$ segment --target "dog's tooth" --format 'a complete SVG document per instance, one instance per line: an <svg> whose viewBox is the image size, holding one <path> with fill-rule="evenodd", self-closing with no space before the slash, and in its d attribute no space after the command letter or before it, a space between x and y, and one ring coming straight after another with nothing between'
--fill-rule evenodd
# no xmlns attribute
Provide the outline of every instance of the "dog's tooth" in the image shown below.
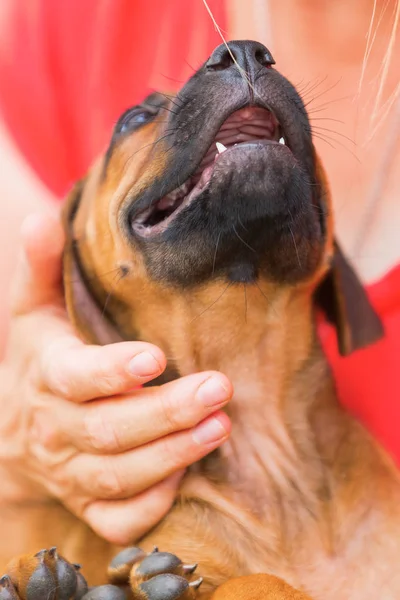
<svg viewBox="0 0 400 600"><path fill-rule="evenodd" d="M219 154L220 154L227 150L227 149L222 143L218 142L216 142L216 146Z"/></svg>
<svg viewBox="0 0 400 600"><path fill-rule="evenodd" d="M283 145L285 145L285 141L283 137L282 136L279 140L279 143Z"/></svg>

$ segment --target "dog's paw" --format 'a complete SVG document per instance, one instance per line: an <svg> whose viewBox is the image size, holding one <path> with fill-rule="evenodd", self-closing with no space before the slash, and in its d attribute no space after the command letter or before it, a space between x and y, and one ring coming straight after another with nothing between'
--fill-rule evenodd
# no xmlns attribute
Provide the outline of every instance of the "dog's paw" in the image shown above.
<svg viewBox="0 0 400 600"><path fill-rule="evenodd" d="M108 574L111 582L121 584L129 582L134 600L193 600L196 596L196 592L202 582L201 578L193 579L193 575L197 565L185 565L176 555L166 552L159 552L156 547L149 555L139 548L132 547L124 550L114 558L109 567Z"/></svg>
<svg viewBox="0 0 400 600"><path fill-rule="evenodd" d="M0 600L81 600L88 593L88 587L85 579L80 572L80 565L70 563L57 553L57 549L54 547L48 550L42 550L35 554L23 555L12 560L6 567L6 574L0 580Z"/></svg>

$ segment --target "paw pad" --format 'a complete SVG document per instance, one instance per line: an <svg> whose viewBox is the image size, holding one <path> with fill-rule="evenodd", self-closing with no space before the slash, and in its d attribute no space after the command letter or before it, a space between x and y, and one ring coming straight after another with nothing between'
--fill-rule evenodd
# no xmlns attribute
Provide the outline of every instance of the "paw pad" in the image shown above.
<svg viewBox="0 0 400 600"><path fill-rule="evenodd" d="M129 583L135 600L190 600L195 598L197 590L202 582L202 577L192 581L192 576L197 568L197 564L184 564L178 556L168 552L159 552L156 547L149 555L139 548L132 547L124 550L113 559L108 571L111 581L115 583Z"/></svg>
<svg viewBox="0 0 400 600"><path fill-rule="evenodd" d="M53 547L48 550L42 550L33 555L23 555L12 560L7 566L7 573L0 581L0 600L56 600L81 600L88 591L88 587L85 579L79 571L80 566L70 563L57 553L57 549Z"/></svg>

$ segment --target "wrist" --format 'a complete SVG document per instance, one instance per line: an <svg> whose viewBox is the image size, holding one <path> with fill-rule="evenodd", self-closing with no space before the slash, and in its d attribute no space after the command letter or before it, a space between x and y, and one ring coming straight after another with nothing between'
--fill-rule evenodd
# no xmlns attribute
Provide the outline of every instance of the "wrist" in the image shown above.
<svg viewBox="0 0 400 600"><path fill-rule="evenodd" d="M15 392L15 387L12 376L13 372L8 369L3 362L0 366L0 380L3 386L0 403L4 417L1 422L0 433L0 505L15 505L33 501L44 498L45 494L34 481L29 478L29 462L24 447L24 438L21 426L21 414L17 406L18 396Z"/></svg>

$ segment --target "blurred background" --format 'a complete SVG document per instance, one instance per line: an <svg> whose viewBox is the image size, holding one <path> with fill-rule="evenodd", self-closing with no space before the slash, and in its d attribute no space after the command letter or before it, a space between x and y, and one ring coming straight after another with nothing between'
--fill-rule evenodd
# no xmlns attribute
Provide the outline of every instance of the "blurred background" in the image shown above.
<svg viewBox="0 0 400 600"><path fill-rule="evenodd" d="M0 187L2 208L0 222L0 289L3 300L0 306L0 354L4 348L8 319L6 298L17 257L19 227L24 216L34 210L57 206L76 179L84 175L91 162L106 146L113 126L121 112L155 88L169 93L177 90L223 39L251 38L263 42L272 52L278 69L298 87L308 109L317 146L327 170L333 193L338 235L346 252L367 284L379 280L400 262L400 82L400 0L151 0L0 0Z"/></svg>

